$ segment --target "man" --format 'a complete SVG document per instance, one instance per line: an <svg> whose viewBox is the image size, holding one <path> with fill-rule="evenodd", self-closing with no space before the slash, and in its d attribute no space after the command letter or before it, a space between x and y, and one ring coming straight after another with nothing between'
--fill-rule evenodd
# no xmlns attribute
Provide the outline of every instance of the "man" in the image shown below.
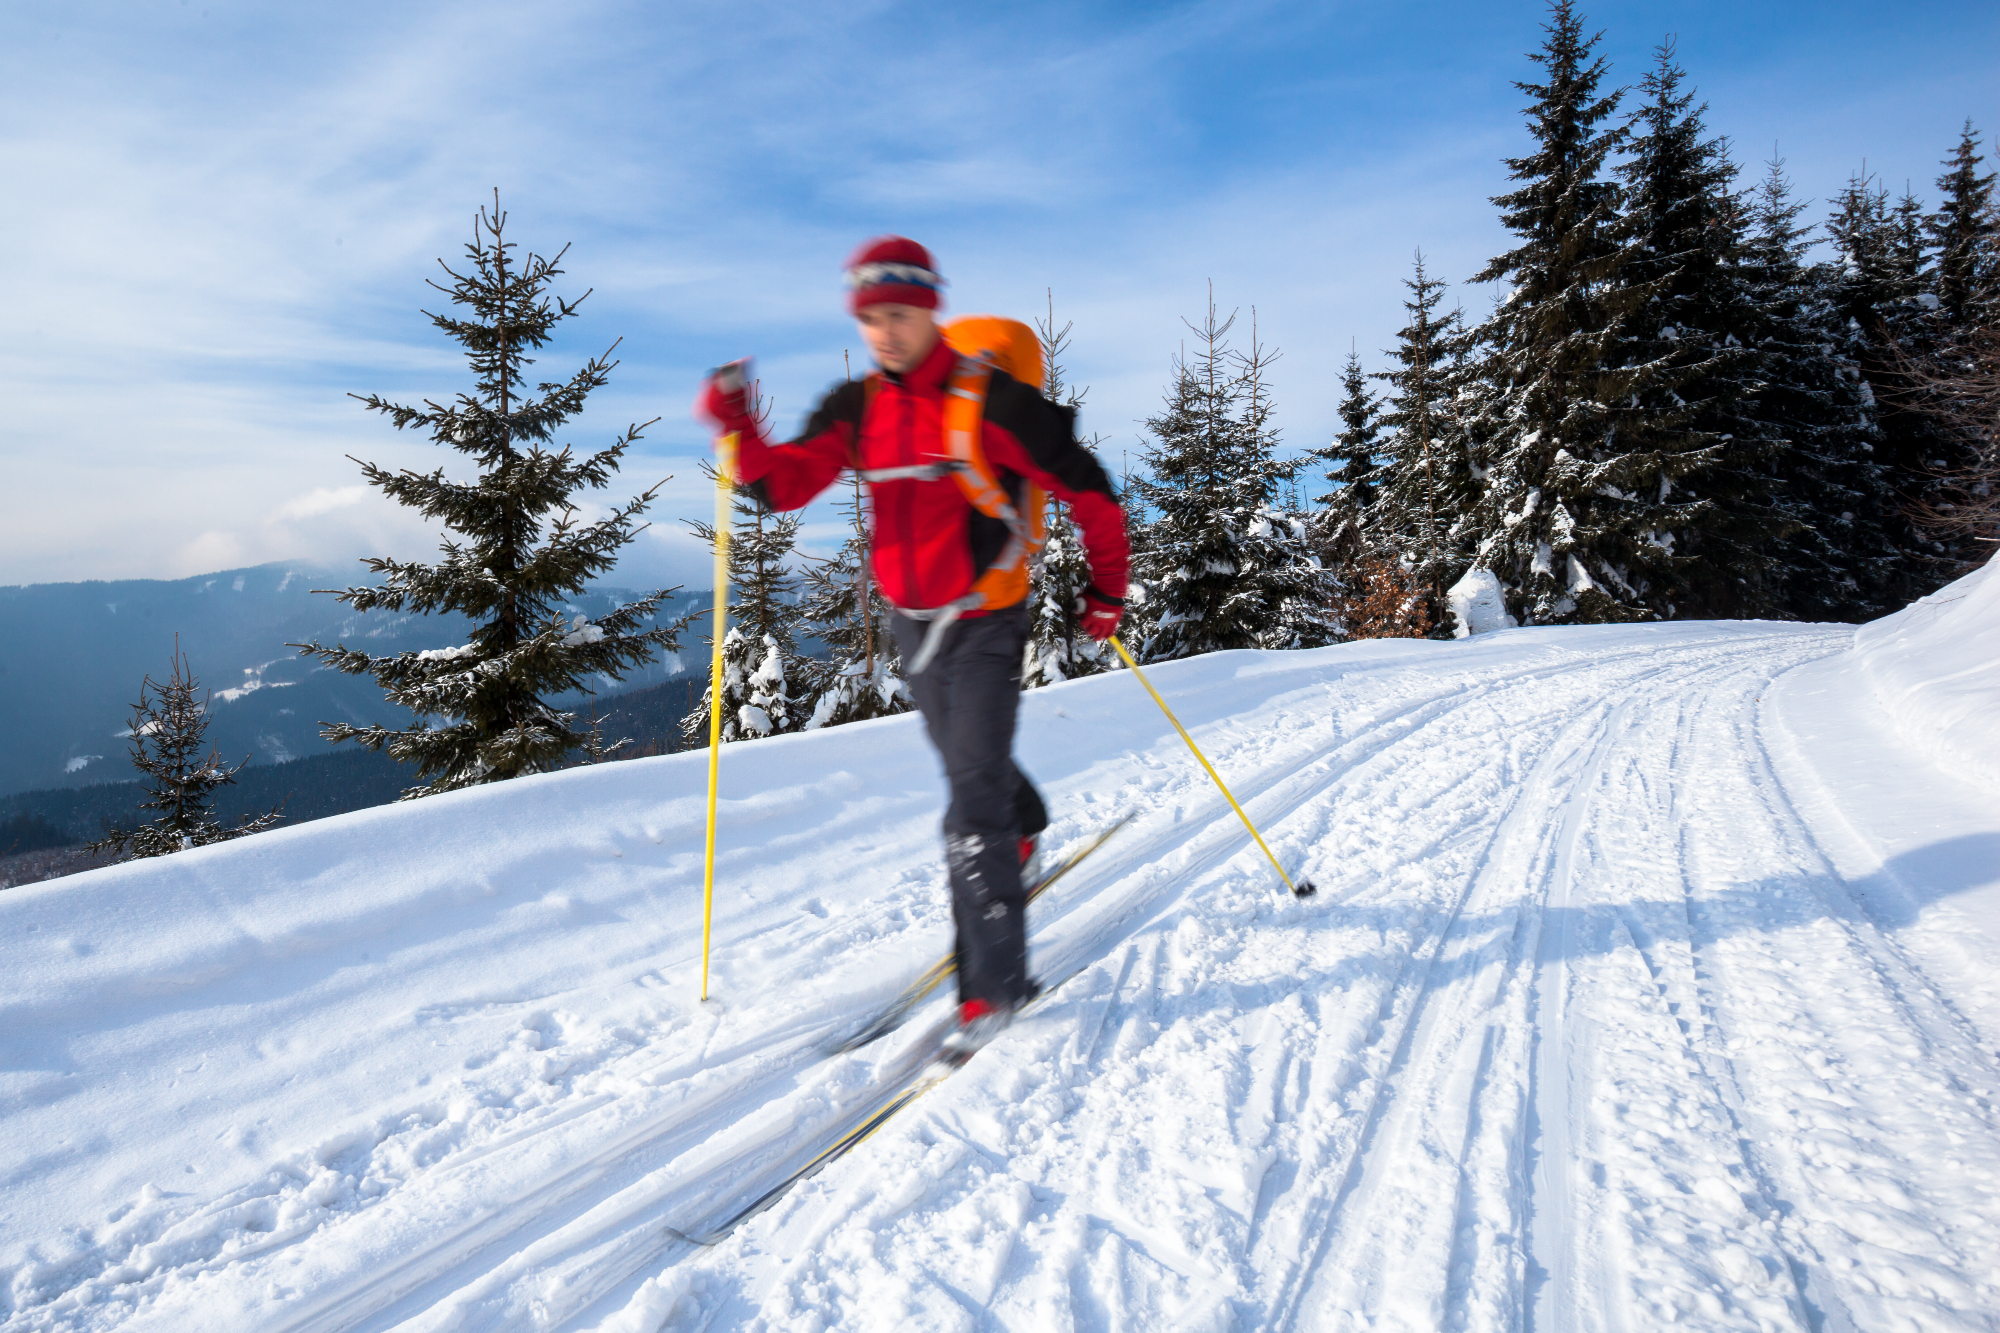
<svg viewBox="0 0 2000 1333"><path fill-rule="evenodd" d="M881 594L897 609L893 625L914 697L946 771L950 801L943 823L957 936L959 1027L948 1043L964 1055L990 1040L1038 990L1027 971L1022 868L1047 820L1041 800L1011 755L1028 619L1024 589L996 606L981 575L1005 559L1015 530L973 503L946 460L945 401L967 370L935 321L942 281L926 248L903 237L885 237L864 245L848 262L849 307L881 374L837 385L822 399L796 440L774 445L763 438L749 410L740 364L715 373L697 405L700 414L738 435L738 477L762 504L779 512L803 507L850 468L870 483L873 520L871 564ZM1129 560L1124 520L1106 472L1075 436L1074 412L994 368L987 379L978 442L993 476L1018 504L1030 482L1067 503L1082 536L1093 579L1078 603L1084 629L1100 641L1112 635L1122 614Z"/></svg>

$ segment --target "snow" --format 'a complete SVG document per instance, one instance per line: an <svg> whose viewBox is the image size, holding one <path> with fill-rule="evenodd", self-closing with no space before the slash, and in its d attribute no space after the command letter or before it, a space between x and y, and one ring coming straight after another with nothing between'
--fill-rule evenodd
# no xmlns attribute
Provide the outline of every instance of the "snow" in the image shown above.
<svg viewBox="0 0 2000 1333"><path fill-rule="evenodd" d="M1934 752L1940 763L1973 775L2000 792L2000 557L1897 613L1863 627L1857 636L1856 650L1884 706L1911 744Z"/></svg>
<svg viewBox="0 0 2000 1333"><path fill-rule="evenodd" d="M602 627L590 621L586 614L580 612L575 615L568 633L559 641L562 647L573 647L602 641L606 637Z"/></svg>
<svg viewBox="0 0 2000 1333"><path fill-rule="evenodd" d="M1474 566L1447 591L1447 600L1455 620L1454 634L1458 639L1515 627L1516 621L1505 610L1503 589L1496 575L1490 569Z"/></svg>
<svg viewBox="0 0 2000 1333"><path fill-rule="evenodd" d="M1381 640L1297 653L1216 653L1148 671L1288 866L1318 882L1315 899L1291 899L1138 684L1116 672L1025 695L1020 755L1050 797L1052 855L1128 811L1134 822L1034 909L1034 964L1062 986L963 1071L711 1249L676 1238L727 1218L862 1112L948 1010L942 994L902 1032L846 1057L822 1054L945 947L936 764L912 715L725 748L710 1002L698 1001L705 754L627 761L430 798L0 893L0 1328L28 1330L1289 1329L1990 1329L2000 1304L2000 979L2000 801L1914 718L1964 715L1952 674L2000 620L1983 578L1958 599L1870 627L1695 623L1487 632L1457 643Z"/></svg>

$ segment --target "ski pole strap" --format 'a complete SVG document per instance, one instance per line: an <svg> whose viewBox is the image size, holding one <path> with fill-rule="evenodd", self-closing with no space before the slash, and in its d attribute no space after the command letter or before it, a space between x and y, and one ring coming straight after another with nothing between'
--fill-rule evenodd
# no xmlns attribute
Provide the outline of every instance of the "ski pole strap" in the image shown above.
<svg viewBox="0 0 2000 1333"><path fill-rule="evenodd" d="M1108 638L1120 657L1162 710L1223 795L1272 865L1288 889L1297 897L1310 896L1315 890L1309 880L1296 885L1271 851L1248 816L1163 698L1146 677L1119 638L1114 634Z"/></svg>

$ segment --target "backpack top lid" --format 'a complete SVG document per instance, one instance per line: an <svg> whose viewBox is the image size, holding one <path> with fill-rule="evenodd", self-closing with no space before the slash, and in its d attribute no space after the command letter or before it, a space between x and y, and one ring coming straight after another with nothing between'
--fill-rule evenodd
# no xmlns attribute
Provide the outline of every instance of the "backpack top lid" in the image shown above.
<svg viewBox="0 0 2000 1333"><path fill-rule="evenodd" d="M961 355L983 360L1004 371L1014 379L1038 391L1042 388L1043 366L1040 340L1032 328L1020 321L992 315L968 315L954 319L943 327L943 335L947 343Z"/></svg>

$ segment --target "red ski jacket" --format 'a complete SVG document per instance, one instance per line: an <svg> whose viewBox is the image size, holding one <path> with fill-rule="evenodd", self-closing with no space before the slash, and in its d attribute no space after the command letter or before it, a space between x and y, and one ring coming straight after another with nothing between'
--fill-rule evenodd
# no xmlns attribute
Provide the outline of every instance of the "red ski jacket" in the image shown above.
<svg viewBox="0 0 2000 1333"><path fill-rule="evenodd" d="M739 434L738 473L759 501L777 512L801 508L833 483L844 469L883 470L931 462L942 452L944 387L958 355L941 338L932 355L905 376L883 373L871 401L859 380L837 385L821 400L798 439L774 446L747 419L724 423ZM1040 393L996 369L990 376L981 441L987 458L1018 501L1024 477L1069 505L1090 565L1093 584L1112 597L1124 597L1130 557L1122 512L1100 462L1075 439L1074 410L1048 402ZM938 608L965 594L1009 541L1007 525L974 509L955 480L899 479L873 483L873 568L883 595L895 606L916 610Z"/></svg>

